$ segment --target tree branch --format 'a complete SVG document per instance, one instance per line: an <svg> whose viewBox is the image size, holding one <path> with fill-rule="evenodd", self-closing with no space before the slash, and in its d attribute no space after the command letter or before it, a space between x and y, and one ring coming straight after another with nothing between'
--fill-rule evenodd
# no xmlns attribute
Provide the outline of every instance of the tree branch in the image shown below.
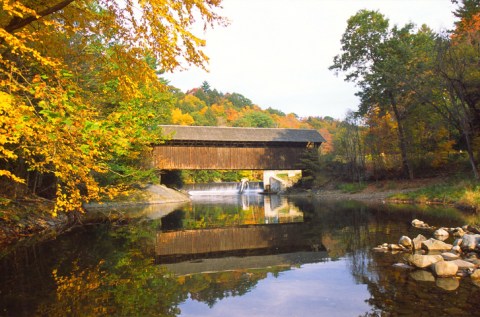
<svg viewBox="0 0 480 317"><path fill-rule="evenodd" d="M40 12L37 13L37 16L30 16L22 19L16 18L12 19L8 25L4 28L7 32L12 33L16 30L21 28L48 15L49 15L63 9L71 3L76 0L63 0L57 4Z"/></svg>

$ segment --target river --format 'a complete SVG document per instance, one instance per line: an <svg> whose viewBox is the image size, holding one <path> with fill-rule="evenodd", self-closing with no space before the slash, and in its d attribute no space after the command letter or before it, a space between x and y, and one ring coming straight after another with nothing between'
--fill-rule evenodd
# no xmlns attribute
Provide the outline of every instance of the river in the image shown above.
<svg viewBox="0 0 480 317"><path fill-rule="evenodd" d="M385 242L396 243L401 235L416 236L419 232L429 237L431 232L414 228L409 223L416 217L434 226L456 226L466 224L470 216L452 208L416 206L375 205L352 201L327 201L304 198L284 198L252 194L248 195L194 196L191 203L165 210L165 206L159 205L149 212L134 210L126 211L142 216L112 224L106 223L78 228L49 241L27 244L3 255L0 261L0 316L284 316L472 316L480 310L480 289L469 277L459 280L441 281L417 272L393 268L393 264L402 260L403 254L373 252L372 247Z"/></svg>

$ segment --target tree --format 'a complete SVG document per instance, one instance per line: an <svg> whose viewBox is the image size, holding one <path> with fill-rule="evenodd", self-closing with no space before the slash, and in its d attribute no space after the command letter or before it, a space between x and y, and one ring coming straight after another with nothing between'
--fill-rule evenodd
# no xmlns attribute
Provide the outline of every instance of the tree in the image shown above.
<svg viewBox="0 0 480 317"><path fill-rule="evenodd" d="M480 60L480 51L477 45L471 45L467 42L454 43L448 39L439 39L436 53L437 53L435 72L440 80L442 87L441 93L443 98L438 98L432 104L435 109L449 122L463 135L471 167L475 178L480 178L474 151L474 142L480 138L480 92L479 88L480 78L480 73L478 69L478 64Z"/></svg>
<svg viewBox="0 0 480 317"><path fill-rule="evenodd" d="M0 181L30 184L26 177L32 173L54 176L56 192L56 210L80 210L82 201L97 199L106 194L111 195L118 194L122 187L100 187L96 176L110 172L119 173L113 167L119 162L133 162L153 142L158 141L160 135L155 127L166 118L164 110L172 106L166 83L157 76L160 70L169 71L187 64L203 65L208 59L201 49L205 42L189 30L196 18L204 22L205 27L225 21L213 11L220 6L220 0L200 1L149 0L138 3L132 1L96 0L16 1L4 0L0 4L0 125L3 134L0 140ZM16 192L9 196L15 198Z"/></svg>
<svg viewBox="0 0 480 317"><path fill-rule="evenodd" d="M388 20L383 15L376 11L362 10L348 20L348 26L342 38L342 53L334 57L334 64L329 68L332 70L346 72L346 80L356 82L360 89L356 94L362 98L358 113L366 115L372 107L379 107L382 112L391 111L397 123L397 136L402 162L403 175L408 178L413 178L413 172L408 155L408 140L404 125L412 108L418 104L418 100L411 98L420 83L417 78L422 69L424 53L433 42L433 37L425 28L414 34L413 24L408 24L401 28L396 26L389 28Z"/></svg>
<svg viewBox="0 0 480 317"><path fill-rule="evenodd" d="M338 133L337 131L335 146L337 154L342 155L346 165L347 173L350 177L351 181L356 181L361 182L365 180L365 153L363 139L360 134L360 129L359 118L352 112L350 112L340 126Z"/></svg>
<svg viewBox="0 0 480 317"><path fill-rule="evenodd" d="M247 127L268 128L274 128L275 124L274 120L266 113L258 111L248 111L241 117L234 122L233 121L233 126L238 127Z"/></svg>

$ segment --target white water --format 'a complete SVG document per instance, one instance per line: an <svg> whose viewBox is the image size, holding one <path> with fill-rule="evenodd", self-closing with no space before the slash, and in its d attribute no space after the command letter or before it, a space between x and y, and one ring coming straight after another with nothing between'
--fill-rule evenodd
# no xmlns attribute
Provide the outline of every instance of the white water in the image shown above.
<svg viewBox="0 0 480 317"><path fill-rule="evenodd" d="M192 196L205 195L215 196L218 195L237 195L241 194L244 195L257 194L263 191L263 183L259 182L249 182L247 188L240 194L241 183L237 182L224 182L222 183L213 183L191 184L185 185L182 189Z"/></svg>

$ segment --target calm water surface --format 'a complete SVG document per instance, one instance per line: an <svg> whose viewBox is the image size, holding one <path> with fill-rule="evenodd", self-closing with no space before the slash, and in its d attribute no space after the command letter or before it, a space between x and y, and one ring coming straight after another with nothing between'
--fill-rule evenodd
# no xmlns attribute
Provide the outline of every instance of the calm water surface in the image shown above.
<svg viewBox="0 0 480 317"><path fill-rule="evenodd" d="M436 280L427 274L396 269L391 266L402 258L402 254L371 252L372 247L384 242L395 243L401 235L430 234L413 228L409 224L412 219L418 218L432 225L455 226L465 224L470 216L453 209L387 205L369 206L353 201L331 202L250 195L201 196L184 206L156 206L154 210L128 211L137 215L135 219L116 224L106 224L83 227L49 241L22 246L0 256L0 316L382 316L474 316L480 309L480 289L469 277L461 280Z"/></svg>

